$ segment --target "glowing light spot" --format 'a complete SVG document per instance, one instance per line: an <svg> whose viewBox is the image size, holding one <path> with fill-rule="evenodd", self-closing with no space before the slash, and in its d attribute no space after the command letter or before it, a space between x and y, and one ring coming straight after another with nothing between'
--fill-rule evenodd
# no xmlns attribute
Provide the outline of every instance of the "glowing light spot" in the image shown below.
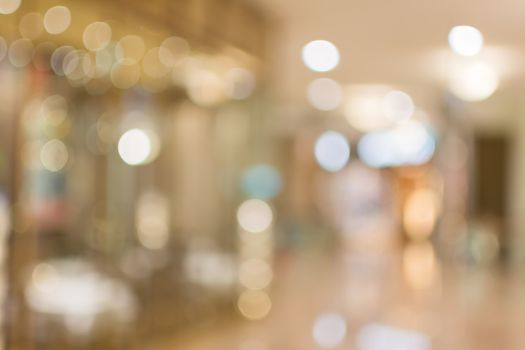
<svg viewBox="0 0 525 350"><path fill-rule="evenodd" d="M402 122L406 121L412 117L415 109L414 104L411 97L407 94L401 91L395 90L387 93L384 97L382 103L383 112L388 119L395 122Z"/></svg>
<svg viewBox="0 0 525 350"><path fill-rule="evenodd" d="M282 185L281 175L277 169L270 165L261 164L251 167L244 172L242 182L242 189L249 197L262 199L264 200L274 198L281 191Z"/></svg>
<svg viewBox="0 0 525 350"><path fill-rule="evenodd" d="M68 29L71 23L71 15L70 11L67 7L63 6L56 6L51 8L45 13L44 20L44 27L47 32L51 34L60 34Z"/></svg>
<svg viewBox="0 0 525 350"><path fill-rule="evenodd" d="M344 168L350 159L350 146L345 136L335 131L326 131L318 139L315 145L315 157L319 165L326 171L335 172Z"/></svg>
<svg viewBox="0 0 525 350"><path fill-rule="evenodd" d="M95 67L93 77L96 78L100 78L110 73L113 66L113 58L110 52L109 53L106 49L96 51L95 56Z"/></svg>
<svg viewBox="0 0 525 350"><path fill-rule="evenodd" d="M331 313L327 314L323 314L315 321L313 329L313 338L318 345L323 348L334 348L342 344L346 336L347 331L347 327L345 318L338 314Z"/></svg>
<svg viewBox="0 0 525 350"><path fill-rule="evenodd" d="M256 290L263 289L267 287L271 282L273 278L273 274L271 266L267 262L263 260L257 259L251 259L244 261L241 265L239 273L239 278L241 285L249 289Z"/></svg>
<svg viewBox="0 0 525 350"><path fill-rule="evenodd" d="M308 100L312 106L320 110L327 111L333 110L337 109L340 105L343 99L343 92L340 84L335 81L331 79L325 78L314 79L308 86L307 93Z"/></svg>
<svg viewBox="0 0 525 350"><path fill-rule="evenodd" d="M454 95L463 100L472 102L486 99L492 95L497 89L499 85L499 78L495 70L489 65L480 62L468 66L460 70L454 74L449 84L449 89Z"/></svg>
<svg viewBox="0 0 525 350"><path fill-rule="evenodd" d="M183 58L187 56L190 52L190 47L188 43L185 39L178 37L169 37L164 40L161 44L159 48L158 55L161 63L168 67L173 67Z"/></svg>
<svg viewBox="0 0 525 350"><path fill-rule="evenodd" d="M42 14L35 12L25 14L20 21L19 28L20 33L22 37L28 39L33 40L37 38L42 34L43 30L43 18Z"/></svg>
<svg viewBox="0 0 525 350"><path fill-rule="evenodd" d="M346 92L344 108L344 114L349 124L354 128L363 132L371 131L388 127L392 125L392 121L386 118L383 108L383 103L385 95L391 90L389 87L380 85L359 85L348 87Z"/></svg>
<svg viewBox="0 0 525 350"><path fill-rule="evenodd" d="M247 290L242 293L239 297L237 304L238 308L242 315L248 319L253 320L260 320L266 317L270 313L272 305L271 300L267 293L263 291L257 291Z"/></svg>
<svg viewBox="0 0 525 350"><path fill-rule="evenodd" d="M134 35L128 35L119 40L115 48L115 55L118 60L126 61L132 63L136 63L140 61L144 55L146 47L144 41L140 36Z"/></svg>
<svg viewBox="0 0 525 350"><path fill-rule="evenodd" d="M415 239L424 239L429 237L432 233L438 215L439 207L439 199L436 193L430 189L418 189L410 194L404 206L403 220L405 231L410 238Z"/></svg>
<svg viewBox="0 0 525 350"><path fill-rule="evenodd" d="M57 172L63 169L66 165L68 161L69 157L69 153L66 145L61 141L57 139L52 140L44 144L40 153L40 159L42 164L44 168L52 172Z"/></svg>
<svg viewBox="0 0 525 350"><path fill-rule="evenodd" d="M333 70L339 63L340 58L338 48L332 43L325 40L315 40L305 45L302 50L302 56L303 62L310 70L318 72L325 72Z"/></svg>
<svg viewBox="0 0 525 350"><path fill-rule="evenodd" d="M189 77L187 84L188 92L190 99L198 105L207 106L214 106L224 101L227 97L227 84L218 74L213 71L206 69L200 69L193 72Z"/></svg>
<svg viewBox="0 0 525 350"><path fill-rule="evenodd" d="M32 281L25 287L25 295L28 305L33 311L60 319L71 333L84 336L90 334L95 318L102 313L114 317L117 322L127 323L135 317L136 302L131 292L127 286L98 272L92 265L81 260L64 260L40 264L35 268L32 274Z"/></svg>
<svg viewBox="0 0 525 350"><path fill-rule="evenodd" d="M273 219L273 212L269 205L264 201L256 199L251 199L242 203L237 212L237 219L240 226L249 233L257 233L262 232L268 229L272 223Z"/></svg>
<svg viewBox="0 0 525 350"><path fill-rule="evenodd" d="M90 64L85 60L90 60L85 51L77 50L72 50L64 57L62 70L64 74L70 81L75 80L79 81L86 77L86 73L85 68L88 68L85 63Z"/></svg>
<svg viewBox="0 0 525 350"><path fill-rule="evenodd" d="M433 247L429 242L421 242L419 243L412 243L408 244L403 253L403 270L405 278L409 286L417 290L426 289L432 287L436 281L437 277L437 264Z"/></svg>
<svg viewBox="0 0 525 350"><path fill-rule="evenodd" d="M451 29L448 37L449 45L453 52L459 55L466 56L473 56L478 54L482 50L484 41L482 33L474 27L470 26L456 26Z"/></svg>
<svg viewBox="0 0 525 350"><path fill-rule="evenodd" d="M396 328L380 324L369 324L359 330L356 341L358 350L431 350L431 343L427 336L421 333L414 331Z"/></svg>
<svg viewBox="0 0 525 350"><path fill-rule="evenodd" d="M33 57L34 53L34 47L31 41L27 39L19 39L11 43L8 54L9 60L14 67L20 68L28 65L31 61Z"/></svg>
<svg viewBox="0 0 525 350"><path fill-rule="evenodd" d="M129 165L135 166L149 163L155 159L158 154L155 145L159 143L157 137L150 130L132 129L125 132L120 138L118 144L118 151L122 160Z"/></svg>
<svg viewBox="0 0 525 350"><path fill-rule="evenodd" d="M146 248L154 250L163 248L167 244L169 237L169 209L167 201L160 194L154 193L146 193L139 198L136 211L136 220L137 234L139 242Z"/></svg>
<svg viewBox="0 0 525 350"><path fill-rule="evenodd" d="M43 292L53 292L52 287L58 277L58 274L56 270L52 265L45 263L41 263L36 266L33 270L32 275L32 282L34 286L38 289Z"/></svg>
<svg viewBox="0 0 525 350"><path fill-rule="evenodd" d="M11 14L15 12L19 9L20 6L22 1L20 0L0 0L0 14Z"/></svg>
<svg viewBox="0 0 525 350"><path fill-rule="evenodd" d="M112 31L110 26L104 22L95 22L88 25L85 29L83 35L83 41L84 45L88 50L92 51L96 51L104 48L110 43L112 35Z"/></svg>
<svg viewBox="0 0 525 350"><path fill-rule="evenodd" d="M124 89L128 89L134 86L139 82L140 76L140 65L135 63L127 63L126 61L122 61L114 64L111 70L110 76L112 82L117 88Z"/></svg>
<svg viewBox="0 0 525 350"><path fill-rule="evenodd" d="M371 132L362 136L357 145L357 152L360 159L369 166L379 168L406 165L419 165L428 162L432 157L435 151L436 146L434 137L426 127L413 119L392 129Z"/></svg>
<svg viewBox="0 0 525 350"><path fill-rule="evenodd" d="M251 72L246 69L242 68L233 68L228 71L226 75L226 79L229 84L227 93L229 97L235 100L243 100L251 96L255 90L256 84L255 77Z"/></svg>

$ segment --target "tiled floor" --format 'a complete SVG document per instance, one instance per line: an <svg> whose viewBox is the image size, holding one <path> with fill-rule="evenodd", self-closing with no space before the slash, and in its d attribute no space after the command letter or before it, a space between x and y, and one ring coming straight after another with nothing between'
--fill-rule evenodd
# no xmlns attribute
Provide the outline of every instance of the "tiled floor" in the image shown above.
<svg viewBox="0 0 525 350"><path fill-rule="evenodd" d="M323 349L313 337L314 326L321 314L334 313L346 321L346 335L335 349L382 350L425 350L429 349L458 350L525 350L525 280L493 268L480 268L454 265L445 267L423 256L411 261L400 257L368 256L343 253L331 256L303 253L280 258L276 267L276 278L271 292L273 305L271 314L264 321L227 321L205 330L201 330L155 346L151 350L177 349L192 350L306 350ZM338 324L332 323L325 329L320 328L329 339L342 336ZM362 346L357 345L359 338Z"/></svg>

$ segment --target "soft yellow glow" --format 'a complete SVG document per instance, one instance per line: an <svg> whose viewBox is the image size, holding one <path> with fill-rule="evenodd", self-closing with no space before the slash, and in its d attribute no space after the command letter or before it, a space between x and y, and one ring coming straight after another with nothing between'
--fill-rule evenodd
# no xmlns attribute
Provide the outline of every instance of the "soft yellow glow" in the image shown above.
<svg viewBox="0 0 525 350"><path fill-rule="evenodd" d="M412 117L414 113L415 109L414 104L411 97L403 91L394 90L387 93L383 98L382 103L382 107L385 117L394 122L402 122L406 121Z"/></svg>
<svg viewBox="0 0 525 350"><path fill-rule="evenodd" d="M313 337L316 343L322 348L328 349L337 347L342 344L346 336L347 330L347 326L345 318L338 314L328 313L330 314L323 314L316 319L313 329Z"/></svg>
<svg viewBox="0 0 525 350"><path fill-rule="evenodd" d="M342 102L343 98L343 92L341 87L339 83L331 79L327 78L321 78L313 80L308 86L307 93L308 100L313 107L320 110L327 111L334 110L338 108Z"/></svg>
<svg viewBox="0 0 525 350"><path fill-rule="evenodd" d="M58 274L56 270L52 265L46 263L42 263L38 265L33 269L32 278L32 282L34 286L38 289L43 292L52 292L51 288L58 277Z"/></svg>
<svg viewBox="0 0 525 350"><path fill-rule="evenodd" d="M44 168L52 172L57 172L63 169L66 165L68 161L69 157L69 153L67 148L65 144L61 141L57 139L52 140L44 144L40 153L40 159L42 164Z"/></svg>
<svg viewBox="0 0 525 350"><path fill-rule="evenodd" d="M37 38L42 34L43 30L43 18L42 14L35 12L31 12L23 16L20 22L19 26L19 30L22 37L28 39L33 40Z"/></svg>
<svg viewBox="0 0 525 350"><path fill-rule="evenodd" d="M136 216L137 236L140 243L145 247L149 249L161 249L167 244L169 237L169 209L167 201L160 194L154 193L147 193L140 197L137 205Z"/></svg>
<svg viewBox="0 0 525 350"><path fill-rule="evenodd" d="M484 100L491 96L497 89L499 85L499 78L497 72L489 65L478 61L477 63L471 64L459 70L455 73L450 81L449 86L450 91L460 99L471 102Z"/></svg>
<svg viewBox="0 0 525 350"><path fill-rule="evenodd" d="M0 14L9 14L13 13L18 10L21 4L22 0L0 0Z"/></svg>
<svg viewBox="0 0 525 350"><path fill-rule="evenodd" d="M347 120L351 126L359 131L364 132L372 131L388 127L392 125L392 121L386 118L383 108L383 100L385 96L391 89L386 86L378 85L360 85L347 88L344 109L344 113Z"/></svg>
<svg viewBox="0 0 525 350"><path fill-rule="evenodd" d="M408 198L404 206L403 221L405 231L410 238L415 239L426 239L432 234L437 218L439 210L439 198L435 191L428 189L417 189Z"/></svg>
<svg viewBox="0 0 525 350"><path fill-rule="evenodd" d="M251 96L256 86L256 81L254 76L249 70L242 68L233 68L228 71L226 75L226 79L229 85L227 93L229 98L236 100L243 100Z"/></svg>
<svg viewBox="0 0 525 350"><path fill-rule="evenodd" d="M253 320L260 320L264 318L268 315L271 310L272 305L271 300L267 293L263 291L257 291L247 290L242 293L239 297L237 304L238 308L242 315L248 319Z"/></svg>
<svg viewBox="0 0 525 350"><path fill-rule="evenodd" d="M71 23L71 15L70 11L67 7L63 6L56 6L49 9L46 13L44 17L44 27L48 33L53 34L60 34L68 29Z"/></svg>
<svg viewBox="0 0 525 350"><path fill-rule="evenodd" d="M140 76L140 65L135 63L129 63L122 61L114 64L111 70L111 74L110 75L112 83L117 87L121 89L126 89L130 88L134 86L139 82Z"/></svg>
<svg viewBox="0 0 525 350"><path fill-rule="evenodd" d="M303 62L310 70L318 72L325 72L333 70L339 63L340 58L338 48L332 43L325 40L316 40L310 42L303 47L302 52L302 56Z"/></svg>
<svg viewBox="0 0 525 350"><path fill-rule="evenodd" d="M325 171L336 172L342 170L346 165L350 158L350 146L345 136L335 131L327 131L320 136L316 142L314 151L317 162Z"/></svg>
<svg viewBox="0 0 525 350"><path fill-rule="evenodd" d="M242 263L240 268L239 275L239 279L242 286L246 288L254 290L263 289L267 287L271 282L273 278L273 274L271 266L266 261L258 259L248 259Z"/></svg>
<svg viewBox="0 0 525 350"><path fill-rule="evenodd" d="M127 35L118 41L115 50L115 55L118 61L125 61L131 63L136 63L140 61L144 55L146 47L144 41L140 36L134 35Z"/></svg>
<svg viewBox="0 0 525 350"><path fill-rule="evenodd" d="M92 51L96 51L104 48L110 43L112 35L112 31L110 26L104 22L95 22L88 25L85 29L83 35L83 41L84 45L88 50Z"/></svg>
<svg viewBox="0 0 525 350"><path fill-rule="evenodd" d="M190 52L190 47L188 43L185 39L178 37L169 37L163 41L159 48L158 55L161 63L168 67L173 67L183 58L187 56Z"/></svg>
<svg viewBox="0 0 525 350"><path fill-rule="evenodd" d="M237 219L240 226L248 232L255 233L263 232L271 226L273 219L273 215L272 210L266 202L256 199L251 199L242 203L237 212Z"/></svg>
<svg viewBox="0 0 525 350"><path fill-rule="evenodd" d="M31 41L27 39L18 39L12 43L9 49L9 60L13 66L20 68L25 66L29 64L33 58L34 52L34 47Z"/></svg>
<svg viewBox="0 0 525 350"><path fill-rule="evenodd" d="M159 149L159 142L157 137L151 130L132 129L125 132L120 138L118 144L118 151L120 156L124 162L130 165L139 165L146 164L152 161L157 157Z"/></svg>
<svg viewBox="0 0 525 350"><path fill-rule="evenodd" d="M227 84L218 74L213 71L206 69L200 69L192 72L189 76L187 83L187 87L189 96L192 101L199 105L206 106L211 106L216 105L224 101L227 97Z"/></svg>
<svg viewBox="0 0 525 350"><path fill-rule="evenodd" d="M459 55L466 56L472 56L476 55L482 51L484 39L482 34L477 28L470 26L456 26L451 29L448 37L449 45L453 52Z"/></svg>
<svg viewBox="0 0 525 350"><path fill-rule="evenodd" d="M155 78L162 78L169 74L171 68L162 63L160 56L160 48L156 47L158 48L153 48L148 51L145 55L142 62L142 67L145 74L150 77Z"/></svg>
<svg viewBox="0 0 525 350"><path fill-rule="evenodd" d="M431 287L436 283L438 276L438 269L433 246L428 242L423 242L419 243L411 243L404 249L403 258L403 269L406 281L413 289L426 289Z"/></svg>

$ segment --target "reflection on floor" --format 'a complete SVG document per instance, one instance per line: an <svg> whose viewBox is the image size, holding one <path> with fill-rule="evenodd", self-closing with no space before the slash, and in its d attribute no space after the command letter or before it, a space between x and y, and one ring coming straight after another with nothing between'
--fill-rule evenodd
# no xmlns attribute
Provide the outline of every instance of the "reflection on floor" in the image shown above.
<svg viewBox="0 0 525 350"><path fill-rule="evenodd" d="M271 292L273 305L270 315L264 321L226 321L204 330L195 331L194 334L152 346L151 350L177 349L194 350L309 350L326 348L368 350L426 350L431 349L462 350L525 349L525 336L523 332L525 321L525 279L513 278L500 270L461 266L438 266L436 262L420 257L412 262L410 255L422 252L406 252L402 257L362 256L340 254L329 257L314 253L292 255L280 258L277 264L276 280ZM409 263L417 265L407 269Z"/></svg>

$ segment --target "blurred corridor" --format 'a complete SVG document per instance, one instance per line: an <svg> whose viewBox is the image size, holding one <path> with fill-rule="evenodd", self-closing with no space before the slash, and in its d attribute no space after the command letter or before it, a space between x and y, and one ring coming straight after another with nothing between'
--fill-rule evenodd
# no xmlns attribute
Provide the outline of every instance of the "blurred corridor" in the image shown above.
<svg viewBox="0 0 525 350"><path fill-rule="evenodd" d="M29 350L112 349L256 350L333 349L379 350L494 349L518 350L525 349L525 232L522 218L525 213L525 106L522 96L525 86L524 5L514 0L492 3L442 1L438 3L361 1L235 0L93 0L0 0L0 301L0 349Z"/></svg>

